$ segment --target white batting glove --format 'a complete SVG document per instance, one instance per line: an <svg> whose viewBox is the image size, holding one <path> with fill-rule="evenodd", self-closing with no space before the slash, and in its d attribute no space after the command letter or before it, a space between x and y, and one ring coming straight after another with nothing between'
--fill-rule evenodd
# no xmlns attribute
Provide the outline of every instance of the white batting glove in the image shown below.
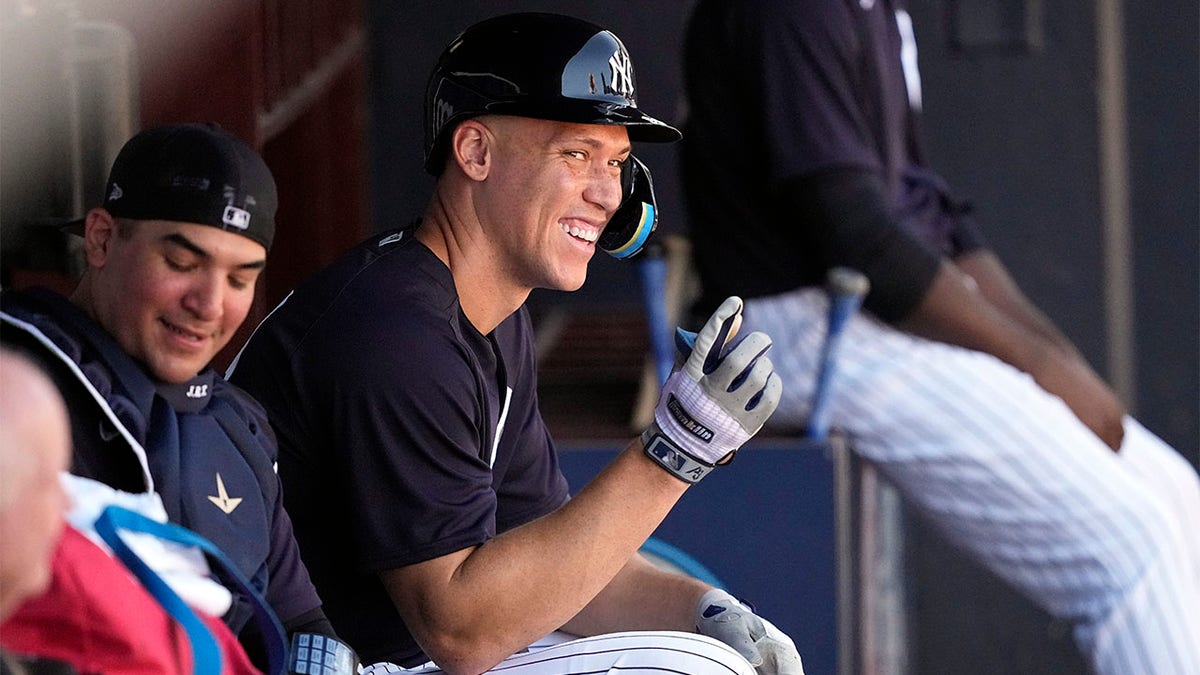
<svg viewBox="0 0 1200 675"><path fill-rule="evenodd" d="M765 333L755 332L728 348L740 325L743 305L739 297L729 297L712 315L698 334L685 361L668 378L655 411L654 421L642 436L647 455L684 482L695 483L740 447L760 429L779 403L783 384L765 353L771 346L771 339Z"/></svg>
<svg viewBox="0 0 1200 675"><path fill-rule="evenodd" d="M732 647L752 664L760 675L803 675L803 665L793 640L768 621L759 617L749 608L724 590L712 589L702 597L696 608L696 628L698 633L717 639Z"/></svg>

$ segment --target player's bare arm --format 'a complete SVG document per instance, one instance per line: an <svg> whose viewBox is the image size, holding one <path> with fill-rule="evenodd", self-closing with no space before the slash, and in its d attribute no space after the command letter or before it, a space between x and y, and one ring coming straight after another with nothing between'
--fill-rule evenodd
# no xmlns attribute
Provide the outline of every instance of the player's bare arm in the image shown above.
<svg viewBox="0 0 1200 675"><path fill-rule="evenodd" d="M1114 390L1103 381L1074 345L1021 291L997 256L990 251L980 250L955 259L956 266L975 281L981 294L1007 317L1054 345L1058 350L1060 358L1040 369L1039 384L1045 389L1062 397L1081 420L1115 450L1119 448L1124 435L1123 422L1127 409Z"/></svg>
<svg viewBox="0 0 1200 675"><path fill-rule="evenodd" d="M987 249L977 249L953 259L956 268L973 279L983 297L1006 316L1058 347L1064 355L1076 358L1082 358L1074 344L1025 296L996 254Z"/></svg>
<svg viewBox="0 0 1200 675"><path fill-rule="evenodd" d="M502 534L484 544L429 561L383 573L382 578L403 618L424 650L447 672L481 672L541 637L564 625L613 579L688 487L656 466L643 452L640 441L634 441L622 454L562 508L542 518Z"/></svg>
<svg viewBox="0 0 1200 675"><path fill-rule="evenodd" d="M1008 314L985 296L979 283L953 263L944 261L933 282L913 313L902 322L903 328L918 335L988 353L1031 375L1041 387L1063 399L1077 417L1114 450L1120 448L1124 407L1109 388L1082 359L1070 357L1057 343Z"/></svg>
<svg viewBox="0 0 1200 675"><path fill-rule="evenodd" d="M669 630L691 631L695 629L693 612L702 595L713 588L693 577L682 575L657 567L641 554L632 557L609 584L579 613L563 628L568 632L580 635L598 634L618 625L627 630Z"/></svg>

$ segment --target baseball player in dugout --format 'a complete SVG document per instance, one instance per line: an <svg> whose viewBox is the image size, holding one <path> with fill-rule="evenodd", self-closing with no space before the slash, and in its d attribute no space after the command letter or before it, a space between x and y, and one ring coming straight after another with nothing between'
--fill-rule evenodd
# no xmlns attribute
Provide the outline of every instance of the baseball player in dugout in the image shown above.
<svg viewBox="0 0 1200 675"><path fill-rule="evenodd" d="M491 18L468 28L447 47L431 74L426 93L426 169L438 178L431 201L419 222L369 239L300 287L264 320L232 366L230 377L264 404L280 441L279 469L300 547L334 626L378 673L413 667L422 672L578 673L583 672L802 673L792 640L725 591L653 565L637 551L688 487L718 466L752 436L775 409L782 387L766 354L771 340L761 332L735 339L743 303L729 297L713 312L664 388L653 424L577 494L570 495L537 403L534 340L525 301L533 288L577 290L598 247L621 258L634 254L654 226L655 213L649 173L632 154L631 142L676 141L680 132L637 108L630 55L613 32L566 16L524 13Z"/></svg>
<svg viewBox="0 0 1200 675"><path fill-rule="evenodd" d="M275 232L276 185L265 163L252 149L215 125L179 124L142 131L124 145L110 169L105 201L68 229L83 236L86 270L69 299L43 289L5 293L0 300L3 343L21 349L51 376L68 405L74 448L71 469L74 502L109 499L123 504L152 502L154 511L208 539L226 553L252 588L264 597L290 634L335 636L299 555L274 468L275 440L260 405L209 369L209 361L230 339L247 314ZM254 656L265 661L252 600L229 579L229 592L215 584L207 598L185 597L225 620Z"/></svg>
<svg viewBox="0 0 1200 675"><path fill-rule="evenodd" d="M1024 297L943 180L925 165L916 129L921 102L916 45L904 0L698 0L686 37L684 61L688 111L681 156L695 259L708 308L733 292L745 298L745 327L774 335L773 362L788 385L770 425L793 431L806 425L829 303L820 286L833 266L857 268L871 281L863 313L851 318L840 341L838 394L830 404L831 423L848 435L850 446L900 490L906 501L976 559L1054 616L1072 625L1076 643L1095 673L1200 674L1200 480L1186 460L1127 414L1122 403L1059 331Z"/></svg>

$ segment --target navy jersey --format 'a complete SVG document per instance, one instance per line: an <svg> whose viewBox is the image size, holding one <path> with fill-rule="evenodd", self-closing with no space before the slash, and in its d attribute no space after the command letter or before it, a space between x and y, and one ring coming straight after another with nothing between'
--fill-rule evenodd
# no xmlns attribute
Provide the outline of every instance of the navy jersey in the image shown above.
<svg viewBox="0 0 1200 675"><path fill-rule="evenodd" d="M363 243L296 290L259 326L235 362L229 377L265 405L280 442L280 470L301 550L335 628L368 662L382 660L409 665L427 660L409 634L378 577L379 572L436 558L477 544L561 506L569 495L537 403L532 327L524 308L510 316L489 335L481 335L463 315L449 269L407 230L381 235Z"/></svg>
<svg viewBox="0 0 1200 675"><path fill-rule="evenodd" d="M752 298L823 283L827 268L840 263L835 252L884 238L861 228L899 228L912 243L911 254L897 262L906 267L936 267L936 259L983 246L964 205L951 197L943 180L924 166L915 125L920 95L915 46L902 2L890 0L800 0L788 3L768 0L699 0L692 18L685 48L685 75L690 103L681 156L697 265L710 306L732 293ZM890 222L840 226L836 217L822 220L787 199L797 179L845 169L870 173L882 180Z"/></svg>
<svg viewBox="0 0 1200 675"><path fill-rule="evenodd" d="M127 492L140 493L152 488L160 495L169 519L202 535L221 548L262 593L285 625L319 610L321 604L301 560L283 504L278 477L274 474L275 442L262 409L250 397L208 369L184 384L156 382L93 320L64 297L38 289L27 293L7 293L2 297L3 343L20 349L39 362L56 383L70 412L73 446L71 472ZM248 599L240 599L225 619L236 632L246 625L253 611Z"/></svg>

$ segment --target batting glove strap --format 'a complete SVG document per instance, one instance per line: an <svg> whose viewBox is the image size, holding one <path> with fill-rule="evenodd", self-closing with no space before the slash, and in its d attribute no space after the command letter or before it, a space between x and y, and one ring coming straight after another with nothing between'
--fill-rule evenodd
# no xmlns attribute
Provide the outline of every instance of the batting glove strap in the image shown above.
<svg viewBox="0 0 1200 675"><path fill-rule="evenodd" d="M677 478L689 484L696 484L713 469L714 465L698 460L661 433L656 424L652 424L642 435L644 450L648 456L666 470Z"/></svg>

